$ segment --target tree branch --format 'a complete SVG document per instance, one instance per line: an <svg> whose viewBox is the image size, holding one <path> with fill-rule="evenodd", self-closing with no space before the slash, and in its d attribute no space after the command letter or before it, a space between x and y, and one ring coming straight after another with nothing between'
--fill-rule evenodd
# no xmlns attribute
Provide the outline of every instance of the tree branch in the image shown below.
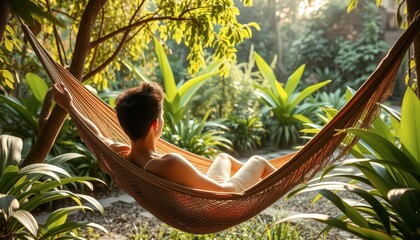
<svg viewBox="0 0 420 240"><path fill-rule="evenodd" d="M77 79L81 79L86 58L89 51L89 41L95 20L99 12L103 7L107 0L90 0L85 9L81 20L74 53L70 71ZM50 151L63 124L67 113L64 109L56 105L50 115L46 123L42 124L42 125L36 140L26 158L22 163L23 167L34 163L39 163L43 162Z"/></svg>
<svg viewBox="0 0 420 240"><path fill-rule="evenodd" d="M170 17L151 17L153 18L148 18L128 25L100 38L93 42L91 42L91 46L94 47L111 38L119 34L128 30L129 31L133 28L137 27L152 21L170 20L179 21L184 21L193 20L191 19L184 18Z"/></svg>

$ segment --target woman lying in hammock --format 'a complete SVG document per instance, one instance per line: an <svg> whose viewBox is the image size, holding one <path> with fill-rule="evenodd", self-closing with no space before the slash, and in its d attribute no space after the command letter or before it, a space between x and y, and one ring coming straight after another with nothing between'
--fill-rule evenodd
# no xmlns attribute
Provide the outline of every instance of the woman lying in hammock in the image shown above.
<svg viewBox="0 0 420 240"><path fill-rule="evenodd" d="M242 192L273 172L275 169L270 163L260 156L253 156L247 162L243 163L239 161L227 154L223 153L217 156L206 174L201 173L188 161L182 156L175 153L171 153L163 155L156 152L156 143L161 136L164 122L163 117L163 104L164 94L159 84L151 82L149 83L142 83L137 87L128 90L118 96L115 107L120 125L131 140L131 146L113 141L103 136L99 129L90 120L86 118L74 107L71 96L66 88L60 84L55 84L53 88L55 101L62 107L73 113L78 115L97 136L113 150L133 163L147 171L167 180L189 187L194 188L213 191L228 192Z"/></svg>

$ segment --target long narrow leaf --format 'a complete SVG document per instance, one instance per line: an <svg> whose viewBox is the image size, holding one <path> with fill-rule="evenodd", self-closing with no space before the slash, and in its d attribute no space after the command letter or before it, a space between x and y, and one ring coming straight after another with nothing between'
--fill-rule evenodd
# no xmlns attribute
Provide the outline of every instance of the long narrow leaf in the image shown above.
<svg viewBox="0 0 420 240"><path fill-rule="evenodd" d="M285 90L289 96L293 94L297 87L303 75L305 68L305 64L304 64L299 67L299 68L295 70L295 72L290 75L285 85Z"/></svg>
<svg viewBox="0 0 420 240"><path fill-rule="evenodd" d="M135 66L134 65L134 64L125 60L123 60L122 63L133 73L137 80L145 82L149 82L151 81L149 77L142 72L141 69Z"/></svg>
<svg viewBox="0 0 420 240"><path fill-rule="evenodd" d="M38 131L38 123L34 115L21 104L18 100L8 96L2 95L0 95L0 101L3 101L7 106L18 114L18 117L22 118L31 128L33 130L37 133Z"/></svg>
<svg viewBox="0 0 420 240"><path fill-rule="evenodd" d="M69 222L53 228L47 230L47 232L43 234L42 239L45 239L49 237L55 236L59 234L63 234L76 229L82 228L93 227L98 229L102 231L107 234L108 234L108 231L102 226L94 223L78 222Z"/></svg>
<svg viewBox="0 0 420 240"><path fill-rule="evenodd" d="M273 71L271 68L263 59L259 54L255 53L255 60L259 70L264 79L266 79L269 83L271 87L271 91L277 95L276 97L280 98L281 105L285 105L289 96L288 95L287 93L277 80Z"/></svg>
<svg viewBox="0 0 420 240"><path fill-rule="evenodd" d="M163 78L165 90L165 95L169 102L173 101L178 91L176 85L173 73L170 65L164 50L158 40L154 37L153 39L154 41L155 50L159 63Z"/></svg>
<svg viewBox="0 0 420 240"><path fill-rule="evenodd" d="M301 219L311 219L328 224L340 229L351 233L355 235L364 239L374 239L389 240L393 240L393 238L379 231L367 228L358 227L340 220L331 217L327 215L319 214L298 214L282 219L274 224L279 224L283 222L287 222L296 220Z"/></svg>
<svg viewBox="0 0 420 240"><path fill-rule="evenodd" d="M45 224L42 226L45 228L51 228L62 224L67 220L61 221L63 220L63 216L67 216L70 213L74 211L83 210L89 210L93 211L94 210L90 208L85 206L71 206L73 207L69 207L61 208L55 211L49 215L47 220Z"/></svg>
<svg viewBox="0 0 420 240"><path fill-rule="evenodd" d="M18 201L15 197L10 195L0 194L0 213L2 213L4 220L7 221L12 216L14 211L18 209L20 205Z"/></svg>
<svg viewBox="0 0 420 240"><path fill-rule="evenodd" d="M413 156L415 161L414 168L415 166L419 172L420 170L420 110L420 102L418 98L414 92L409 88L407 88L403 101L402 105L401 120L401 134L400 136L402 144L407 151Z"/></svg>
<svg viewBox="0 0 420 240"><path fill-rule="evenodd" d="M358 129L352 129L346 129L347 132L352 133L364 140L368 145L378 153L381 158L393 161L398 162L403 165L410 168L416 168L408 157L404 154L395 146L384 138L374 133Z"/></svg>
<svg viewBox="0 0 420 240"><path fill-rule="evenodd" d="M44 79L41 78L37 75L33 73L30 72L25 75L25 79L33 95L40 105L42 103L48 90L48 86Z"/></svg>
<svg viewBox="0 0 420 240"><path fill-rule="evenodd" d="M288 108L289 106L289 111L290 111L303 100L308 96L314 92L318 90L326 85L331 82L331 80L327 80L310 86L306 88L295 96L290 102Z"/></svg>
<svg viewBox="0 0 420 240"><path fill-rule="evenodd" d="M181 106L186 106L191 98L192 98L199 88L204 84L206 80L211 79L209 78L216 75L220 73L218 72L210 72L212 73L207 73L194 78L189 80L178 89L181 100L180 103Z"/></svg>
<svg viewBox="0 0 420 240"><path fill-rule="evenodd" d="M36 237L38 233L38 225L36 220L32 215L32 214L27 211L22 210L18 210L13 213L13 217L21 223L32 235L32 236Z"/></svg>

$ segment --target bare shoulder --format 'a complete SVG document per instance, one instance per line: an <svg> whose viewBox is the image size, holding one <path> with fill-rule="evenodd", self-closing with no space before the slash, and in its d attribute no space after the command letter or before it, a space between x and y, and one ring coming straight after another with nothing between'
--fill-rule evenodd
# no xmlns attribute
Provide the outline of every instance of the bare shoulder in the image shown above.
<svg viewBox="0 0 420 240"><path fill-rule="evenodd" d="M108 145L114 152L119 153L124 152L128 152L132 149L131 148L129 145L118 142L111 142Z"/></svg>
<svg viewBox="0 0 420 240"><path fill-rule="evenodd" d="M160 159L165 160L170 160L168 161L175 160L185 160L185 158L181 155L177 153L168 153L163 155L162 155Z"/></svg>
<svg viewBox="0 0 420 240"><path fill-rule="evenodd" d="M175 153L169 153L160 157L161 163L164 164L169 167L172 166L178 166L186 164L188 164L188 162L182 155Z"/></svg>

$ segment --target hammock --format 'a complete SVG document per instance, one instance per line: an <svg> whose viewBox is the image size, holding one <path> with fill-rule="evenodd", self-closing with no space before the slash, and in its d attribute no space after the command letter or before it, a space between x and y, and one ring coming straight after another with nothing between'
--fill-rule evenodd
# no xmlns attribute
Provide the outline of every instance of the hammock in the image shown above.
<svg viewBox="0 0 420 240"><path fill-rule="evenodd" d="M158 177L134 165L111 150L76 117L72 116L82 139L90 150L95 154L98 159L102 170L110 174L118 186L133 197L144 208L160 220L171 226L183 231L197 234L212 233L226 229L245 221L256 215L277 201L295 186L310 179L314 174L337 158L334 153L347 134L337 134L337 130L356 126L364 128L368 127L373 119L379 112L378 102L383 102L392 92L395 76L407 50L418 32L420 21L416 19L396 42L377 68L361 87L354 96L338 113L316 136L297 152L269 160L278 170L242 193L226 193L200 190L179 185ZM129 140L120 127L114 110L99 98L91 93L76 79L50 56L27 27L22 25L25 34L49 75L54 82L60 82L66 85L73 97L75 106L88 118L101 129L103 135L117 142L129 143ZM179 148L167 142L160 140L157 145L159 152L164 153L176 152L182 155L201 171L205 173L212 160L201 157Z"/></svg>

